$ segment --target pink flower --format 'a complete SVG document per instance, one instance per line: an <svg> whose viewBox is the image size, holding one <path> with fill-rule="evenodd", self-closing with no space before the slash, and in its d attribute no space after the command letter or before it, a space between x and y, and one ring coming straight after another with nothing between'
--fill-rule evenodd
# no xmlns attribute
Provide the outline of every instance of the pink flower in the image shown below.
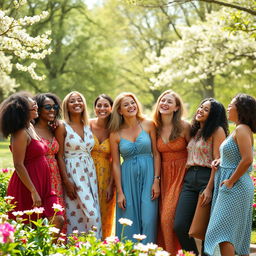
<svg viewBox="0 0 256 256"><path fill-rule="evenodd" d="M254 203L253 206L253 208L256 208L256 203Z"/></svg>
<svg viewBox="0 0 256 256"><path fill-rule="evenodd" d="M0 243L4 243L13 242L14 240L14 233L15 229L14 228L11 224L7 223L3 223L1 224L0 225Z"/></svg>
<svg viewBox="0 0 256 256"><path fill-rule="evenodd" d="M3 173L7 173L8 171L8 169L6 168L4 169L3 167L2 171Z"/></svg>

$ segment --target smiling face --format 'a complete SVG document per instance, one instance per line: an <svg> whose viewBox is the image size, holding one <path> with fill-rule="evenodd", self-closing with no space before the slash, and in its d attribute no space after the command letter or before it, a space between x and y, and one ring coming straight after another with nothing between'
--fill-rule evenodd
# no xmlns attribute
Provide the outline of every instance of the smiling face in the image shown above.
<svg viewBox="0 0 256 256"><path fill-rule="evenodd" d="M79 94L75 93L73 93L69 98L67 104L67 108L69 113L72 114L82 114L84 110L84 104L83 100Z"/></svg>
<svg viewBox="0 0 256 256"><path fill-rule="evenodd" d="M51 98L46 98L43 103L43 105L41 109L40 110L40 118L49 122L50 121L54 121L56 117L57 110L59 109L59 105L54 102Z"/></svg>
<svg viewBox="0 0 256 256"><path fill-rule="evenodd" d="M28 98L29 110L30 112L29 119L32 120L38 117L38 108L37 104L32 98Z"/></svg>
<svg viewBox="0 0 256 256"><path fill-rule="evenodd" d="M126 117L130 117L138 115L137 114L137 105L134 99L130 96L125 96L121 101L119 113L124 116Z"/></svg>
<svg viewBox="0 0 256 256"><path fill-rule="evenodd" d="M197 110L195 120L203 124L205 123L209 115L211 107L211 105L210 101L206 101L202 103Z"/></svg>
<svg viewBox="0 0 256 256"><path fill-rule="evenodd" d="M235 98L233 99L232 100L228 106L227 111L228 116L228 120L229 120L236 123L240 120L238 120L238 115L237 108L235 104L236 102Z"/></svg>
<svg viewBox="0 0 256 256"><path fill-rule="evenodd" d="M108 117L111 113L112 108L109 101L107 99L103 98L99 98L96 103L94 110L96 115L98 118L102 118L104 119Z"/></svg>
<svg viewBox="0 0 256 256"><path fill-rule="evenodd" d="M165 94L161 99L159 103L158 108L159 113L163 115L164 114L171 114L179 109L179 108L176 104L176 100L174 96L170 94Z"/></svg>

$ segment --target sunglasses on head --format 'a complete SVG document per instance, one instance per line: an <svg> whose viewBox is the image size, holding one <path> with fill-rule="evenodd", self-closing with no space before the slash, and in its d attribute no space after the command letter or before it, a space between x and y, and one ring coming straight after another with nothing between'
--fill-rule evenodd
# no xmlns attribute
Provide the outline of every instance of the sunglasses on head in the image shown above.
<svg viewBox="0 0 256 256"><path fill-rule="evenodd" d="M52 109L56 111L59 109L59 105L57 104L52 105L50 104L45 104L47 105L43 105L43 108L48 111L50 111Z"/></svg>

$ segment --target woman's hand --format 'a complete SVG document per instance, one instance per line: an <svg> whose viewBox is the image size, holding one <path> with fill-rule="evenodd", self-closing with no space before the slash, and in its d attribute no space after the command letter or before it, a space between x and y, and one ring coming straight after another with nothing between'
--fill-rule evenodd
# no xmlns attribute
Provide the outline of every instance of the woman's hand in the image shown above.
<svg viewBox="0 0 256 256"><path fill-rule="evenodd" d="M201 204L202 208L203 207L210 203L212 199L212 190L208 188L205 188L205 189L201 195L202 197L203 195L203 200Z"/></svg>
<svg viewBox="0 0 256 256"><path fill-rule="evenodd" d="M153 182L152 190L151 199L154 200L158 198L160 194L160 187L159 182L161 182L157 179L154 179L154 184Z"/></svg>
<svg viewBox="0 0 256 256"><path fill-rule="evenodd" d="M123 210L125 210L126 206L126 201L125 197L123 193L119 193L118 195L117 204L118 202L118 207L122 209Z"/></svg>
<svg viewBox="0 0 256 256"><path fill-rule="evenodd" d="M220 159L216 159L212 161L211 166L213 170L213 171L217 171L218 168L220 163Z"/></svg>
<svg viewBox="0 0 256 256"><path fill-rule="evenodd" d="M107 189L106 192L106 201L108 202L112 200L114 193L114 186L111 184L109 184Z"/></svg>
<svg viewBox="0 0 256 256"><path fill-rule="evenodd" d="M221 187L224 183L225 185L228 189L230 189L234 186L234 182L233 184L229 179L225 180L220 184Z"/></svg>
<svg viewBox="0 0 256 256"><path fill-rule="evenodd" d="M33 203L32 207L40 207L42 204L41 198L36 190L35 190L31 192L31 195Z"/></svg>
<svg viewBox="0 0 256 256"><path fill-rule="evenodd" d="M73 200L77 198L77 189L76 185L72 182L68 180L67 179L64 183L65 188L68 196L71 200Z"/></svg>

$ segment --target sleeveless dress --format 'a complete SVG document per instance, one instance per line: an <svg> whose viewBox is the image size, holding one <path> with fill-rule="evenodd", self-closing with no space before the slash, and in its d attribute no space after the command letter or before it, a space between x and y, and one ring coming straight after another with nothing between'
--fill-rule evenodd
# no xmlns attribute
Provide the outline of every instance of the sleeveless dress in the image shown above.
<svg viewBox="0 0 256 256"><path fill-rule="evenodd" d="M186 171L187 151L187 143L184 137L179 137L176 139L167 143L164 143L161 137L158 137L157 142L157 148L161 155L161 192L159 200L159 222L158 231L157 244L172 255L176 255L179 249L181 249L178 239L173 229L174 220L176 208L183 182L183 179Z"/></svg>
<svg viewBox="0 0 256 256"><path fill-rule="evenodd" d="M119 150L124 161L121 166L121 177L122 187L126 200L126 209L123 210L117 206L116 215L116 234L121 239L122 225L117 221L121 218L127 218L133 221L132 226L127 226L125 227L123 236L127 239L134 241L133 234L143 234L148 237L142 241L143 243L154 242L156 241L156 231L158 207L158 199L151 200L151 193L154 177L154 167L151 146L151 139L148 133L142 129L142 130L134 142L125 139L121 137L119 145Z"/></svg>
<svg viewBox="0 0 256 256"><path fill-rule="evenodd" d="M45 156L47 151L47 146L42 142L38 140L32 138L26 149L25 155L24 164L27 170L28 174L38 193L41 198L42 202L41 207L44 207L44 211L41 217L50 217L54 215L54 211L52 207L54 203L58 203L58 200L54 190L51 189L51 183L50 172L48 164ZM33 203L30 190L28 190L20 179L16 171L14 171L9 183L7 191L7 195L15 197L12 203L16 202L16 206L12 211L18 211L31 210ZM35 220L37 219L37 215L33 214L29 219ZM15 218L11 213L9 217L15 219ZM24 219L28 216L23 215Z"/></svg>
<svg viewBox="0 0 256 256"><path fill-rule="evenodd" d="M64 145L65 162L68 176L71 181L76 184L78 197L74 200L72 200L65 194L67 222L67 232L69 235L72 231L77 230L81 232L87 232L91 230L94 225L97 228L96 235L97 238L101 238L101 224L100 211L98 197L97 181L95 168L91 154L91 150L94 144L93 136L89 126L84 126L84 140L73 130L71 126L64 122L66 130L66 135Z"/></svg>
<svg viewBox="0 0 256 256"><path fill-rule="evenodd" d="M58 202L64 209L66 208L64 198L62 183L62 179L61 178L57 161L55 157L59 149L59 145L55 137L53 137L51 141L47 139L43 138L42 139L43 142L47 145L48 149L46 153L46 157L50 170L51 184L52 190L54 190L57 196ZM65 209L63 213L64 221L64 225L61 231L62 233L66 233L67 229L66 216Z"/></svg>
<svg viewBox="0 0 256 256"><path fill-rule="evenodd" d="M239 255L249 254L252 219L252 209L254 190L252 179L250 177L249 173L252 169L252 165L238 180L231 189L227 188L224 184L220 187L221 182L229 178L233 174L241 159L241 157L238 146L231 134L222 144L220 148L221 158L220 166L215 175L215 183L212 207L211 216L206 235L205 244L205 252L209 255L214 255L218 248L219 243L226 241L233 244L236 252Z"/></svg>
<svg viewBox="0 0 256 256"><path fill-rule="evenodd" d="M95 135L94 137L95 143L91 153L95 165L97 177L100 208L102 225L102 231L103 239L111 235L114 221L115 207L115 201L114 196L111 201L107 202L106 197L106 193L111 177L111 173L110 150L110 145L109 138L105 139L101 144L98 139Z"/></svg>

